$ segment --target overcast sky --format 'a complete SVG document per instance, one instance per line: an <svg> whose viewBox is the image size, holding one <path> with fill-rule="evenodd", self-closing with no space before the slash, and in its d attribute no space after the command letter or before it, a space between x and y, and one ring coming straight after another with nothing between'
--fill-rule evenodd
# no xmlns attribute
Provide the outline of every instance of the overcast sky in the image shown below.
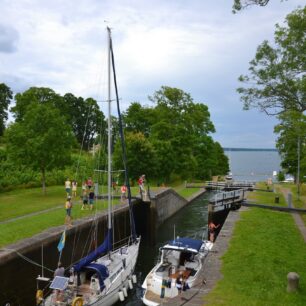
<svg viewBox="0 0 306 306"><path fill-rule="evenodd" d="M275 148L275 136L273 132L276 120L256 110L244 111L235 88L241 86L237 80L239 75L247 73L248 62L253 59L258 45L266 39L272 42L276 23L282 24L287 14L306 2L299 0L280 1L274 0L266 7L252 7L237 14L232 14L232 0L154 0L150 1L130 0L77 0L0 0L0 81L8 85L14 93L22 92L32 86L49 87L61 94L70 92L77 96L92 97L102 101L106 100L105 85L106 24L112 28L119 92L125 110L131 102L137 101L144 105L151 105L147 97L163 86L176 87L190 94L195 102L207 104L216 130L212 137L224 147ZM105 112L103 102L101 109Z"/></svg>

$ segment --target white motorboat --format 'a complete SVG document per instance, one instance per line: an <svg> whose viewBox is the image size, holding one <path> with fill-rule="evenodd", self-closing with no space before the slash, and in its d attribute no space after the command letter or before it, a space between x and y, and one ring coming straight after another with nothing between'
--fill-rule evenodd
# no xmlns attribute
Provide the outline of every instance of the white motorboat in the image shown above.
<svg viewBox="0 0 306 306"><path fill-rule="evenodd" d="M145 305L156 306L163 304L166 300L174 298L179 295L179 289L181 284L181 290L187 290L195 286L199 281L202 276L204 259L213 246L212 242L205 240L198 240L190 238L177 238L177 239L170 241L162 247L160 249L160 260L154 268L149 273L146 277L142 285L143 291L143 295L142 300ZM181 283L179 286L177 282Z"/></svg>

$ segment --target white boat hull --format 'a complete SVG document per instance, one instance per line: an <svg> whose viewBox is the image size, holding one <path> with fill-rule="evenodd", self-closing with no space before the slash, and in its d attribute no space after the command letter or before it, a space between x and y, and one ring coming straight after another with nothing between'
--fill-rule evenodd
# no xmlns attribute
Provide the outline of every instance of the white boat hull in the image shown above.
<svg viewBox="0 0 306 306"><path fill-rule="evenodd" d="M100 292L99 288L90 287L90 284L82 284L78 287L75 283L77 281L75 277L74 284L69 285L65 291L61 293L61 295L58 299L58 293L55 291L46 299L43 305L47 306L60 305L73 305L74 299L79 295L83 301L83 306L109 306L115 304L119 299L119 292L124 288L129 289L129 282L132 282L132 277L138 256L140 240L139 237L136 242L128 246L125 246L111 253L112 260L108 265L109 273L109 277L104 280L105 288ZM110 261L108 255L104 255L95 262L101 264ZM124 249L125 253L121 253L120 249ZM61 300L62 304L57 303Z"/></svg>
<svg viewBox="0 0 306 306"><path fill-rule="evenodd" d="M184 279L185 287L187 283L187 288L192 288L198 283L203 271L203 264L206 256L214 244L209 241L205 241L205 249L203 249L196 254L192 260L186 261L183 265L178 262L175 262L175 251L180 256L184 251L183 249L179 250L179 249L170 251L168 250L162 253L161 260L149 273L146 277L142 285L144 292L142 300L145 305L152 306L158 306L164 301L177 297L180 294L176 284L176 280L181 274Z"/></svg>

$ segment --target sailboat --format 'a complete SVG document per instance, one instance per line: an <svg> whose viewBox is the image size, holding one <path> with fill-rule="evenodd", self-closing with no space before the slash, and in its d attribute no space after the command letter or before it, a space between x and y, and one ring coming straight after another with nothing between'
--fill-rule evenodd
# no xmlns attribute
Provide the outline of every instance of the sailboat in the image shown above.
<svg viewBox="0 0 306 306"><path fill-rule="evenodd" d="M181 291L189 289L201 282L201 276L203 272L203 266L204 260L213 246L213 243L207 240L189 238L189 237L178 237L168 242L160 248L160 260L148 274L142 284L143 292L142 300L145 305L152 306L162 305L168 302L171 304L175 303L174 299L179 295Z"/></svg>
<svg viewBox="0 0 306 306"><path fill-rule="evenodd" d="M131 204L131 195L126 164L124 138L122 128L117 86L111 33L111 29L107 27L108 39L108 170L108 224L107 233L103 243L93 251L70 267L70 277L55 276L44 290L38 289L36 295L37 305L43 305L47 306L58 305L85 306L97 306L101 305L106 306L112 305L119 300L123 300L127 293L127 288L132 288L132 282L136 283L136 277L133 273L138 255L139 250L140 238L136 236L135 226ZM113 246L113 227L111 203L112 184L111 153L111 77L112 72L113 75L116 97L123 154L123 160L125 171L125 180L128 192L128 198L130 213L131 236L126 238L126 242L115 249ZM36 282L48 281L47 278L39 276ZM62 248L64 238L62 235L58 248ZM45 297L45 291L49 293Z"/></svg>

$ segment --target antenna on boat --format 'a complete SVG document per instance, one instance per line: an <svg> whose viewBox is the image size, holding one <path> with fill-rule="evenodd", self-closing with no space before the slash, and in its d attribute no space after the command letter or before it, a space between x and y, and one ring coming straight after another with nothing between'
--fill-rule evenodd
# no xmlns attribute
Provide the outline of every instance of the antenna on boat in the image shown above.
<svg viewBox="0 0 306 306"><path fill-rule="evenodd" d="M174 242L176 239L175 227L175 223L174 226Z"/></svg>
<svg viewBox="0 0 306 306"><path fill-rule="evenodd" d="M44 277L44 272L43 265L44 267L43 256L43 243L42 245L41 252L42 256L41 254L42 258L42 277Z"/></svg>

